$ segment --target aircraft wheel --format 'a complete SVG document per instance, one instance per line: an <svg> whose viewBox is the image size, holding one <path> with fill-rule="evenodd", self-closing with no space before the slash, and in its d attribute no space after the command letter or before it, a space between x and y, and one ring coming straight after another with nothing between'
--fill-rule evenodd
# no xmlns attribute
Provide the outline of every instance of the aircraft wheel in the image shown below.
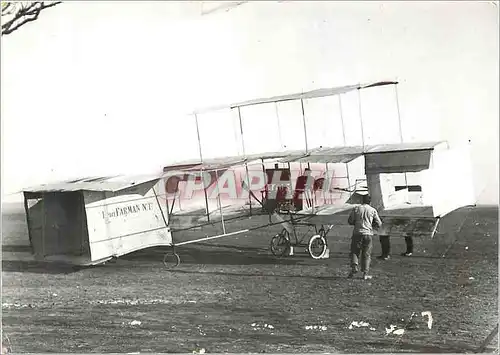
<svg viewBox="0 0 500 355"><path fill-rule="evenodd" d="M309 253L313 259L320 259L325 253L327 249L327 243L325 237L322 235L318 234L311 237L308 244L308 249Z"/></svg>
<svg viewBox="0 0 500 355"><path fill-rule="evenodd" d="M276 234L271 240L271 251L275 257L276 256L281 257L285 255L289 251L290 247L290 240L288 231L284 228L280 233Z"/></svg>
<svg viewBox="0 0 500 355"><path fill-rule="evenodd" d="M172 269L176 267L180 264L180 258L178 254L174 251L173 250L172 254L168 253L165 253L163 258L163 262L164 266L168 269Z"/></svg>

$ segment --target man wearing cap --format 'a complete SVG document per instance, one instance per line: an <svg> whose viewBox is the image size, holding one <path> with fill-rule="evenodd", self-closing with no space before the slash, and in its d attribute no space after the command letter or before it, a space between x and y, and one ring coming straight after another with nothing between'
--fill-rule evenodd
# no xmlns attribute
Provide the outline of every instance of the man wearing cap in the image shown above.
<svg viewBox="0 0 500 355"><path fill-rule="evenodd" d="M373 242L373 228L377 229L381 227L382 223L377 211L377 210L370 206L371 198L369 195L363 195L363 200L361 205L355 207L351 212L348 219L348 223L354 226L351 243L350 259L351 263L351 271L348 277L351 278L359 271L359 262L361 262L361 271L365 280L371 279L369 272Z"/></svg>

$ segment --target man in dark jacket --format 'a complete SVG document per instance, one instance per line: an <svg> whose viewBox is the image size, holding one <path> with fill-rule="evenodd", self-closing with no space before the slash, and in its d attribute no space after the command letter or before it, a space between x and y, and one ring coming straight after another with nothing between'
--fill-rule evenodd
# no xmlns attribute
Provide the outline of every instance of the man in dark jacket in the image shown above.
<svg viewBox="0 0 500 355"><path fill-rule="evenodd" d="M309 194L313 186L314 182L314 177L312 177L310 168L306 168L304 171L304 175L299 176L296 181L295 189L293 197L293 203L297 211L303 210L303 203L306 199L306 206L311 208L311 201L309 198Z"/></svg>

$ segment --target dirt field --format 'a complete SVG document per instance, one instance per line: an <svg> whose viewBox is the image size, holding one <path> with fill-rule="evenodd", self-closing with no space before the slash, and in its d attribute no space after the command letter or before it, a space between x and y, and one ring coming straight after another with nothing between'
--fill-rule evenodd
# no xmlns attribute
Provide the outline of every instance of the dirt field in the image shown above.
<svg viewBox="0 0 500 355"><path fill-rule="evenodd" d="M498 208L465 208L444 217L435 240L416 240L416 253L411 259L398 256L404 249L404 240L392 239L393 259L383 262L375 259L372 264L374 280L347 279L349 230L337 231L343 236L329 237L330 259L316 261L302 253L278 260L268 250L269 241L276 228L179 248L182 264L174 271L166 271L161 261L165 249L157 248L135 253L103 266L80 269L31 262L23 210L18 206L4 207L3 225L2 300L4 343L15 352L191 352L202 349L208 353L219 352L474 352L498 323ZM420 314L425 311L431 312L433 320L430 330L426 318ZM386 332L391 325L404 330L402 335ZM199 231L179 236L184 239L204 234ZM496 337L487 350L494 351L499 345ZM375 240L374 257L380 253L380 245ZM258 222L254 219L239 226ZM364 322L358 327L351 322Z"/></svg>

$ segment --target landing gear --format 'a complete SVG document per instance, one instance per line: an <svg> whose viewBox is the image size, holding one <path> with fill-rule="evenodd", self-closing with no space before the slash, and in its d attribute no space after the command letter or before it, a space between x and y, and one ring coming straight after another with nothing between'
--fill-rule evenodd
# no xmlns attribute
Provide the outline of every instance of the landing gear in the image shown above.
<svg viewBox="0 0 500 355"><path fill-rule="evenodd" d="M175 252L175 248L172 248L172 253L168 253L168 252L164 254L163 261L164 266L168 269L172 269L176 267L180 264L180 259L179 255Z"/></svg>
<svg viewBox="0 0 500 355"><path fill-rule="evenodd" d="M290 248L290 241L289 232L285 229L283 229L280 233L276 234L271 240L271 252L272 252L274 256L280 257L284 256L289 252Z"/></svg>
<svg viewBox="0 0 500 355"><path fill-rule="evenodd" d="M327 244L326 239L323 234L322 235L320 230L320 234L314 235L310 238L308 245L308 251L310 255L313 259L318 259L322 258L325 253L327 249Z"/></svg>
<svg viewBox="0 0 500 355"><path fill-rule="evenodd" d="M274 256L281 257L289 255L292 247L305 247L310 256L314 259L322 259L326 256L328 249L328 245L326 237L329 231L332 229L333 225L327 227L326 229L322 226L319 230L313 225L309 223L295 223L292 219L292 232L296 242L292 242L289 231L285 228L279 233L272 237L271 242L271 251ZM315 230L315 234L313 235L307 240L308 236L307 233L299 239L297 235L295 227L299 225L306 226L314 226Z"/></svg>

